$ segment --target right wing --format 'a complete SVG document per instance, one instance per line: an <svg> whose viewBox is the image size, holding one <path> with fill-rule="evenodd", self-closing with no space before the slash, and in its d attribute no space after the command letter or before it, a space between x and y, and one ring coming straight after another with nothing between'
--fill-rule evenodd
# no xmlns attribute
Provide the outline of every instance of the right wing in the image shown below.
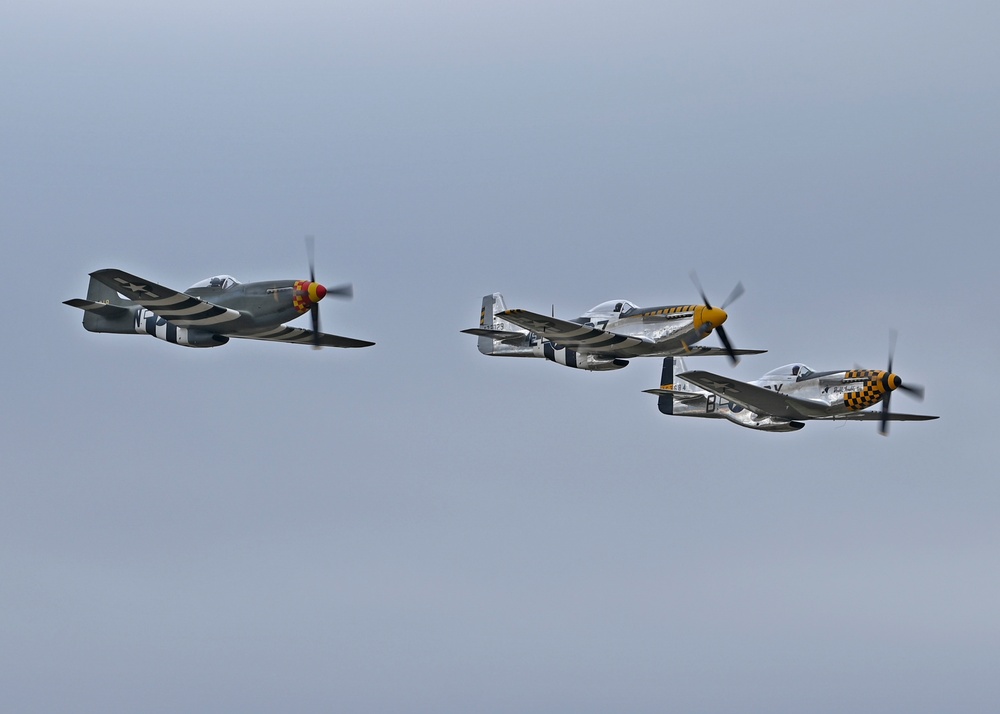
<svg viewBox="0 0 1000 714"><path fill-rule="evenodd" d="M241 312L205 301L182 292L171 289L117 269L103 269L91 273L92 277L174 325L191 328L203 327L215 332L225 332L224 328L226 324L238 320L243 316Z"/></svg>
<svg viewBox="0 0 1000 714"><path fill-rule="evenodd" d="M509 309L496 315L532 332L563 347L570 347L581 353L591 353L609 355L614 355L621 349L651 343L640 338L627 336L519 309Z"/></svg>
<svg viewBox="0 0 1000 714"><path fill-rule="evenodd" d="M864 411L862 410L834 416L830 418L837 420L848 420L879 421L883 420L890 421L920 421L931 420L939 418L938 416L909 414L890 411L888 414L884 415L878 410Z"/></svg>
<svg viewBox="0 0 1000 714"><path fill-rule="evenodd" d="M807 419L830 418L834 416L826 405L792 397L771 390L705 371L695 370L677 375L677 378L688 382L759 414L788 419Z"/></svg>
<svg viewBox="0 0 1000 714"><path fill-rule="evenodd" d="M373 342L361 340L324 333L319 333L319 341L314 341L316 333L307 329L290 327L285 325L280 325L276 327L253 331L246 331L226 333L228 337L234 338L284 342L343 348L358 348L372 346Z"/></svg>

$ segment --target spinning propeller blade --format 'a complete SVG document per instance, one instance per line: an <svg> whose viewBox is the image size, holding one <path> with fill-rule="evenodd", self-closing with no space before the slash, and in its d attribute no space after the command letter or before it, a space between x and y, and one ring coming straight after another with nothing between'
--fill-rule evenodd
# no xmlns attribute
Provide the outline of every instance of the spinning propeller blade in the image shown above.
<svg viewBox="0 0 1000 714"><path fill-rule="evenodd" d="M739 360L723 326L720 324L709 326L708 331L714 329L719 336L730 360L733 365L738 364ZM745 291L743 284L739 281L719 309L723 310L738 299ZM713 308L699 280L696 271L691 271L690 276L698 291L705 307L712 309ZM725 314L723 311L723 319L725 319Z"/></svg>
<svg viewBox="0 0 1000 714"><path fill-rule="evenodd" d="M740 281L733 289L730 294L721 306L723 310L745 293L744 285Z"/></svg>
<svg viewBox="0 0 1000 714"><path fill-rule="evenodd" d="M314 267L315 259L315 237L311 235L307 235L305 239L310 278L310 282L315 282L315 272Z"/></svg>
<svg viewBox="0 0 1000 714"><path fill-rule="evenodd" d="M895 348L898 334L896 330L891 330L887 366L887 384L888 388L882 401L882 418L880 422L879 433L884 436L888 436L888 425L890 410L889 406L892 393L895 389L901 389L921 401L924 396L924 387L919 385L905 385L900 378L892 372Z"/></svg>
<svg viewBox="0 0 1000 714"><path fill-rule="evenodd" d="M326 292L327 296L341 297L342 298L349 299L353 298L353 284L347 283L332 288L328 288Z"/></svg>
<svg viewBox="0 0 1000 714"><path fill-rule="evenodd" d="M309 269L309 280L316 285L317 300L310 302L310 312L313 335L313 349L320 349L321 330L318 300L329 295L349 299L353 298L353 285L349 283L340 285L329 289L317 283L315 275L315 237L308 234L305 239Z"/></svg>

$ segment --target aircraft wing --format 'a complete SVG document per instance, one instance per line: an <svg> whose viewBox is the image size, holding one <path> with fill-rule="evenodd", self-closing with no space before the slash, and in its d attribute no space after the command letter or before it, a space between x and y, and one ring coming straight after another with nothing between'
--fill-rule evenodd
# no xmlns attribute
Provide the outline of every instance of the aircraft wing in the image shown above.
<svg viewBox="0 0 1000 714"><path fill-rule="evenodd" d="M367 341L324 333L319 333L318 343L314 341L314 332L307 329L290 327L286 325L280 325L275 327L260 330L225 333L229 337L233 338L285 342L343 348L358 348L371 346L376 343Z"/></svg>
<svg viewBox="0 0 1000 714"><path fill-rule="evenodd" d="M727 356L730 354L726 349L697 345L691 345L686 347L685 356ZM731 352L736 355L742 355L761 354L767 352L767 350L744 349L735 349Z"/></svg>
<svg viewBox="0 0 1000 714"><path fill-rule="evenodd" d="M677 375L677 378L688 382L759 414L789 419L801 419L834 418L826 405L800 399L744 382L705 371L696 370Z"/></svg>
<svg viewBox="0 0 1000 714"><path fill-rule="evenodd" d="M649 342L640 338L625 336L572 322L520 309L510 309L497 314L506 320L532 332L561 346L574 348L577 352L613 355L621 348L630 348Z"/></svg>
<svg viewBox="0 0 1000 714"><path fill-rule="evenodd" d="M201 328L223 332L226 325L242 317L242 313L236 310L220 306L163 286L117 269L103 269L91 273L92 277L162 318L177 326Z"/></svg>
<svg viewBox="0 0 1000 714"><path fill-rule="evenodd" d="M879 409L869 411L857 411L830 417L829 418L837 420L843 419L848 420L879 421L884 419L888 421L918 421L931 420L939 418L938 416L908 414L904 413L890 412L884 417Z"/></svg>

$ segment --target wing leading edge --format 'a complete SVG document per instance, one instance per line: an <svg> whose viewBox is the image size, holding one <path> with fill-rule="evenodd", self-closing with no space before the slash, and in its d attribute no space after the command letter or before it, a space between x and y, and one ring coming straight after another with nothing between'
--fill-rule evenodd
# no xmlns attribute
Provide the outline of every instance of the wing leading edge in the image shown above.
<svg viewBox="0 0 1000 714"><path fill-rule="evenodd" d="M228 337L234 338L316 345L323 347L358 348L373 346L374 342L367 341L324 333L318 333L318 341L313 338L317 333L307 329L290 327L286 325L280 325L275 327L256 331L246 331L226 333Z"/></svg>
<svg viewBox="0 0 1000 714"><path fill-rule="evenodd" d="M939 418L938 416L926 415L920 415L894 412L890 412L884 416L880 411L863 411L863 410L827 417L834 420L882 421L883 419L889 421L920 421L931 420Z"/></svg>

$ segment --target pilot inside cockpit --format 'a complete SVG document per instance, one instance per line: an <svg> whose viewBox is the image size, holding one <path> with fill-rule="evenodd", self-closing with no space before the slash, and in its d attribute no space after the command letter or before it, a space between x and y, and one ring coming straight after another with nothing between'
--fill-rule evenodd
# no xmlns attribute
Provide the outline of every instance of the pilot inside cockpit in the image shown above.
<svg viewBox="0 0 1000 714"><path fill-rule="evenodd" d="M224 290L239 284L239 281L229 275L218 275L198 282L187 289L203 289L208 288Z"/></svg>

